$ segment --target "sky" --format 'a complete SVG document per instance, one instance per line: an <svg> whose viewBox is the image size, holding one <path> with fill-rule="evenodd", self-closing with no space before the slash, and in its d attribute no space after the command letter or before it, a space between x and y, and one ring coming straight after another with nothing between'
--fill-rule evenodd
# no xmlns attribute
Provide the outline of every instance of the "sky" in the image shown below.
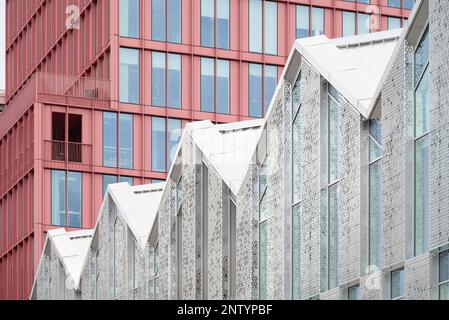
<svg viewBox="0 0 449 320"><path fill-rule="evenodd" d="M5 0L0 0L0 90L4 90L5 88Z"/></svg>

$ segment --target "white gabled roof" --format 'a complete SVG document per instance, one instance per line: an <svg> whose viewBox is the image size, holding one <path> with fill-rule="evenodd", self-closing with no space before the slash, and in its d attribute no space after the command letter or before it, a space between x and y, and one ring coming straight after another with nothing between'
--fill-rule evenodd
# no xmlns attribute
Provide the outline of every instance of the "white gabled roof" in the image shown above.
<svg viewBox="0 0 449 320"><path fill-rule="evenodd" d="M160 202L162 198L165 182L131 187L128 183L109 184L106 194L111 196L117 207L117 212L126 223L135 237L142 250L144 249L156 218Z"/></svg>
<svg viewBox="0 0 449 320"><path fill-rule="evenodd" d="M264 119L253 120L224 124L215 125L209 121L196 122L187 124L185 131L190 136L217 173L223 180L234 194L237 194L248 168L257 146L262 130Z"/></svg>
<svg viewBox="0 0 449 320"><path fill-rule="evenodd" d="M64 228L48 230L46 240L39 264L38 271L42 264L46 248L49 242L56 252L65 270L66 274L72 278L75 290L79 289L79 285L84 262L88 254L90 245L94 232L95 231L91 229L67 232ZM37 277L36 276L31 293L32 295L37 281Z"/></svg>
<svg viewBox="0 0 449 320"><path fill-rule="evenodd" d="M297 50L302 57L349 101L359 112L364 118L369 118L376 101L378 87L383 81L383 77L396 52L403 29L398 29L387 31L335 39L329 39L324 35L296 40L292 53Z"/></svg>

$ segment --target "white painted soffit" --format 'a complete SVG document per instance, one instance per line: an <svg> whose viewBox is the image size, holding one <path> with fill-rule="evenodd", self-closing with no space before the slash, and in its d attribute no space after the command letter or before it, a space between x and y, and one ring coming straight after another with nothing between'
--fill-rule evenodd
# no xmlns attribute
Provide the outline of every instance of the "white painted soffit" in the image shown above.
<svg viewBox="0 0 449 320"><path fill-rule="evenodd" d="M107 193L111 196L117 207L118 213L128 226L135 237L142 251L145 247L149 237L157 215L157 213L166 183L163 182L159 183L130 187L128 183L109 184Z"/></svg>

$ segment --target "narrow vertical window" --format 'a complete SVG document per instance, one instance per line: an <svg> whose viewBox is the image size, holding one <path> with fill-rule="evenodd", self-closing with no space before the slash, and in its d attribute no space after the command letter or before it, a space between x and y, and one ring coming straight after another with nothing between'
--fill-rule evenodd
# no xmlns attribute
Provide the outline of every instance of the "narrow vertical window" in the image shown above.
<svg viewBox="0 0 449 320"><path fill-rule="evenodd" d="M111 175L103 175L103 183L102 181L103 189L103 198L106 193L107 189L107 188L110 184L114 184L117 183L117 176Z"/></svg>
<svg viewBox="0 0 449 320"><path fill-rule="evenodd" d="M327 216L328 225L328 290L338 287L339 283L339 217L340 213L339 206L339 190L340 168L340 107L339 103L340 99L340 95L330 84L328 87L328 110L327 108L328 117L328 187L327 191L328 195L328 218Z"/></svg>
<svg viewBox="0 0 449 320"><path fill-rule="evenodd" d="M166 170L166 124L164 118L153 117L152 120L152 170L158 172L165 172Z"/></svg>
<svg viewBox="0 0 449 320"><path fill-rule="evenodd" d="M368 14L358 13L358 34L365 34L370 33L370 15Z"/></svg>
<svg viewBox="0 0 449 320"><path fill-rule="evenodd" d="M300 204L301 196L301 141L300 137L301 123L301 117L300 113L301 107L301 94L300 90L301 82L301 73L297 79L293 87L292 94L292 177L292 298L296 300L300 299L300 276L301 272L300 268L301 260L301 202Z"/></svg>
<svg viewBox="0 0 449 320"><path fill-rule="evenodd" d="M325 30L324 14L324 10L323 8L319 8L313 7L312 10L312 36L314 36L323 35Z"/></svg>
<svg viewBox="0 0 449 320"><path fill-rule="evenodd" d="M439 255L439 296L440 300L449 300L449 250L448 250L441 252Z"/></svg>
<svg viewBox="0 0 449 320"><path fill-rule="evenodd" d="M262 52L262 33L263 13L262 6L263 2L260 0L249 0L249 51L254 52Z"/></svg>
<svg viewBox="0 0 449 320"><path fill-rule="evenodd" d="M343 37L348 36L352 36L356 34L355 21L355 14L354 12L346 11L342 11L343 29Z"/></svg>
<svg viewBox="0 0 449 320"><path fill-rule="evenodd" d="M215 15L215 0L201 0L201 46L206 47L214 47L215 39L215 25L214 21Z"/></svg>
<svg viewBox="0 0 449 320"><path fill-rule="evenodd" d="M117 167L117 132L118 134L117 125L117 114L109 112L103 112L103 165L106 167Z"/></svg>
<svg viewBox="0 0 449 320"><path fill-rule="evenodd" d="M166 41L166 0L152 0L152 40L159 41Z"/></svg>
<svg viewBox="0 0 449 320"><path fill-rule="evenodd" d="M429 172L430 154L429 147L430 145L429 130L429 43L428 30L426 30L415 52L415 119L414 123L415 145L415 169L414 186L415 190L414 209L414 237L415 257L428 251L429 241L429 236L428 232L429 224Z"/></svg>
<svg viewBox="0 0 449 320"><path fill-rule="evenodd" d="M51 195L52 199L52 225L57 226L66 226L66 193L65 172L61 171L53 170L52 173L52 191Z"/></svg>
<svg viewBox="0 0 449 320"><path fill-rule="evenodd" d="M278 76L277 74L278 70L277 66L267 65L265 67L264 82L265 88L264 95L265 97L264 110L265 114L268 110L276 89Z"/></svg>
<svg viewBox="0 0 449 320"><path fill-rule="evenodd" d="M168 59L168 89L167 87L168 106L171 108L181 108L181 93L182 95L181 88L181 55L175 54L168 54L167 61Z"/></svg>
<svg viewBox="0 0 449 320"><path fill-rule="evenodd" d="M166 106L166 57L165 53L159 52L152 52L152 105L162 107Z"/></svg>
<svg viewBox="0 0 449 320"><path fill-rule="evenodd" d="M391 284L390 282L391 290L391 299L394 300L402 300L404 297L405 292L404 289L404 268L402 268L392 271L390 276L391 278Z"/></svg>
<svg viewBox="0 0 449 320"><path fill-rule="evenodd" d="M277 2L265 1L265 20L264 37L265 35L264 44L265 48L264 52L268 54L276 55L278 50L277 51L278 41L278 16L277 18L278 13Z"/></svg>
<svg viewBox="0 0 449 320"><path fill-rule="evenodd" d="M310 31L309 32L310 25L309 10L309 6L297 5L296 8L296 38L299 39L309 37Z"/></svg>
<svg viewBox="0 0 449 320"><path fill-rule="evenodd" d="M140 79L139 70L139 50L135 49L124 48L120 48L120 101L124 103L130 103L135 104L139 103L139 77Z"/></svg>
<svg viewBox="0 0 449 320"><path fill-rule="evenodd" d="M230 49L230 5L229 0L217 0L217 47L221 49Z"/></svg>
<svg viewBox="0 0 449 320"><path fill-rule="evenodd" d="M268 218L267 199L267 172L266 161L262 166L259 173L259 300L266 300L268 297L268 287L267 278L268 266L267 262L268 258L268 229L267 222Z"/></svg>
<svg viewBox="0 0 449 320"><path fill-rule="evenodd" d="M263 83L262 78L262 65L258 64L249 64L249 117L263 117L263 105L262 103L263 99L262 94L263 96L262 83Z"/></svg>
<svg viewBox="0 0 449 320"><path fill-rule="evenodd" d="M175 154L177 150L178 145L182 135L182 125L181 120L177 119L168 119L168 125L167 129L168 139L168 162L169 160L168 167L170 168L175 156Z"/></svg>
<svg viewBox="0 0 449 320"><path fill-rule="evenodd" d="M382 182L381 178L382 170L382 164L381 160L382 156L382 137L381 124L379 120L374 119L369 122L369 207L368 228L369 232L368 251L368 266L373 266L380 267L381 247L381 224L382 202Z"/></svg>
<svg viewBox="0 0 449 320"><path fill-rule="evenodd" d="M127 114L120 114L119 119L120 137L119 144L120 148L119 152L119 160L120 168L129 169L133 169L133 146L134 140L133 136L134 132L133 127L133 115Z"/></svg>
<svg viewBox="0 0 449 320"><path fill-rule="evenodd" d="M67 210L68 220L67 227L82 228L82 174L79 172L68 172L67 175Z"/></svg>
<svg viewBox="0 0 449 320"><path fill-rule="evenodd" d="M214 59L205 58L201 58L201 111L206 112L215 112L215 63Z"/></svg>
<svg viewBox="0 0 449 320"><path fill-rule="evenodd" d="M358 284L353 286L352 286L348 288L348 300L360 300L360 285Z"/></svg>
<svg viewBox="0 0 449 320"><path fill-rule="evenodd" d="M82 224L82 174L78 172L70 172L56 170L52 170L51 181L51 186L52 192L51 197L52 225L66 227L81 228Z"/></svg>
<svg viewBox="0 0 449 320"><path fill-rule="evenodd" d="M120 36L126 37L139 38L139 0L120 0Z"/></svg>
<svg viewBox="0 0 449 320"><path fill-rule="evenodd" d="M172 43L181 43L181 36L182 32L181 23L182 19L181 17L182 7L181 0L167 0L168 13L167 29L168 37L168 41Z"/></svg>
<svg viewBox="0 0 449 320"><path fill-rule="evenodd" d="M230 85L229 74L230 72L229 61L225 60L217 60L217 112L223 114L229 114L230 112L229 100L230 94Z"/></svg>

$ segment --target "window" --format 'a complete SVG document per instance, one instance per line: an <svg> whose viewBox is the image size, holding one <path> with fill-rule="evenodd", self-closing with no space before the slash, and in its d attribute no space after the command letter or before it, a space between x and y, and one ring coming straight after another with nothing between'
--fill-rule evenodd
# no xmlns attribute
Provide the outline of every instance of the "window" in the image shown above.
<svg viewBox="0 0 449 320"><path fill-rule="evenodd" d="M52 112L52 135L51 148L52 160L57 161L66 161L78 163L82 163L84 158L83 157L82 130L82 116L77 114L68 114L66 117L66 113ZM68 117L68 123L67 121L68 129L66 133L66 121ZM66 156L68 153L68 159Z"/></svg>
<svg viewBox="0 0 449 320"><path fill-rule="evenodd" d="M292 125L292 202L292 291L293 289L292 296L295 300L300 299L300 272L301 239L301 221L300 217L301 213L301 202L300 204L301 197L300 193L301 189L301 116L300 112L301 108L301 73L295 82L292 93L293 98L292 107L292 116L293 120Z"/></svg>
<svg viewBox="0 0 449 320"><path fill-rule="evenodd" d="M102 183L103 187L103 198L106 193L107 189L107 188L110 184L114 184L117 183L117 176L111 175L103 175L103 179Z"/></svg>
<svg viewBox="0 0 449 320"><path fill-rule="evenodd" d="M52 170L51 177L51 199L52 225L57 226L65 227L82 228L82 174L78 172L70 172L56 170Z"/></svg>
<svg viewBox="0 0 449 320"><path fill-rule="evenodd" d="M310 36L310 27L309 10L309 6L297 5L296 8L296 38L298 39L305 38Z"/></svg>
<svg viewBox="0 0 449 320"><path fill-rule="evenodd" d="M181 43L181 12L182 8L181 4L181 0L152 0L152 40L159 41L166 41L174 43Z"/></svg>
<svg viewBox="0 0 449 320"><path fill-rule="evenodd" d="M358 284L353 286L352 286L348 288L348 300L360 300L360 285Z"/></svg>
<svg viewBox="0 0 449 320"><path fill-rule="evenodd" d="M152 120L152 171L162 172L166 172L166 126L165 119L161 118L153 117Z"/></svg>
<svg viewBox="0 0 449 320"><path fill-rule="evenodd" d="M119 115L118 124L117 123L117 113L103 112L103 165L107 167L117 167L117 163L120 168L129 169L133 169L133 145L134 141L133 134L133 115L123 113ZM120 134L117 140L118 127ZM119 143L119 149L116 148Z"/></svg>
<svg viewBox="0 0 449 320"><path fill-rule="evenodd" d="M382 164L381 160L382 156L382 131L380 121L374 119L369 122L369 211L368 226L369 232L368 253L368 265L380 267L381 247L381 224L382 202L382 192L381 188L382 184L381 176L382 172Z"/></svg>
<svg viewBox="0 0 449 320"><path fill-rule="evenodd" d="M340 168L340 99L340 95L330 84L328 87L328 106L327 110L328 118L328 139L327 144L328 152L328 173L327 204L328 210L327 214L328 230L328 258L328 290L338 287L339 281L339 217L340 213L339 206L339 190Z"/></svg>
<svg viewBox="0 0 449 320"><path fill-rule="evenodd" d="M370 15L368 14L358 13L358 34L365 34L370 33Z"/></svg>
<svg viewBox="0 0 449 320"><path fill-rule="evenodd" d="M206 58L201 58L201 111L206 112L216 112L224 114L230 114L230 62L226 60L217 60Z"/></svg>
<svg viewBox="0 0 449 320"><path fill-rule="evenodd" d="M391 30L401 28L401 19L399 18L392 17L388 17L388 30Z"/></svg>
<svg viewBox="0 0 449 320"><path fill-rule="evenodd" d="M352 36L356 34L355 21L355 14L354 12L344 11L342 12L343 26L343 36Z"/></svg>
<svg viewBox="0 0 449 320"><path fill-rule="evenodd" d="M414 231L415 257L428 251L429 239L428 229L429 225L429 171L430 155L429 148L430 144L429 137L429 70L428 66L429 62L429 47L428 30L426 30L415 52L415 119L414 123L415 143L415 165L414 169L415 173L414 182L415 193L414 206Z"/></svg>
<svg viewBox="0 0 449 320"><path fill-rule="evenodd" d="M449 250L440 253L439 256L439 296L440 300L449 300Z"/></svg>
<svg viewBox="0 0 449 320"><path fill-rule="evenodd" d="M166 105L166 64L165 53L157 52L152 52L152 105L155 106L161 106L161 107Z"/></svg>
<svg viewBox="0 0 449 320"><path fill-rule="evenodd" d="M393 0L388 0L388 6L391 7L397 8L401 8L401 1L402 1L402 4L403 8L410 10L413 9L414 4L414 0Z"/></svg>
<svg viewBox="0 0 449 320"><path fill-rule="evenodd" d="M391 272L391 299L394 300L402 300L404 297L404 268L400 268Z"/></svg>
<svg viewBox="0 0 449 320"><path fill-rule="evenodd" d="M229 34L230 36L229 28L230 26L229 21L230 5L229 0L201 0L201 46L206 47L217 47L223 49L229 49ZM217 39L214 39L216 35Z"/></svg>
<svg viewBox="0 0 449 320"><path fill-rule="evenodd" d="M409 10L413 9L414 4L414 0L404 0L404 8Z"/></svg>
<svg viewBox="0 0 449 320"><path fill-rule="evenodd" d="M277 3L272 1L250 0L249 5L249 51L254 52L271 54L276 55L277 53L277 31L278 33Z"/></svg>
<svg viewBox="0 0 449 320"><path fill-rule="evenodd" d="M119 127L120 131L119 140L119 164L120 168L133 169L133 124L133 115L120 113L119 118Z"/></svg>
<svg viewBox="0 0 449 320"><path fill-rule="evenodd" d="M120 0L120 36L126 37L139 38L139 0Z"/></svg>
<svg viewBox="0 0 449 320"><path fill-rule="evenodd" d="M152 106L165 107L168 105L171 108L181 108L181 55L175 54L167 54L160 52L152 52ZM167 82L167 88L165 87Z"/></svg>
<svg viewBox="0 0 449 320"><path fill-rule="evenodd" d="M268 296L267 270L268 242L267 244L268 231L267 222L268 218L267 197L267 166L266 161L262 166L259 173L259 300L266 300Z"/></svg>
<svg viewBox="0 0 449 320"><path fill-rule="evenodd" d="M166 172L166 164L170 167L174 158L177 147L182 136L182 123L179 119L152 117L152 171L159 172Z"/></svg>
<svg viewBox="0 0 449 320"><path fill-rule="evenodd" d="M168 132L167 130L168 136L168 162L169 160L168 167L170 168L176 154L177 148L182 135L182 124L181 120L177 119L168 119Z"/></svg>
<svg viewBox="0 0 449 320"><path fill-rule="evenodd" d="M214 59L205 58L201 58L201 111L208 112L214 112L215 98L215 87L214 82L215 74Z"/></svg>
<svg viewBox="0 0 449 320"><path fill-rule="evenodd" d="M310 35L314 36L323 35L325 27L324 26L324 9L315 7L312 7L312 34Z"/></svg>
<svg viewBox="0 0 449 320"><path fill-rule="evenodd" d="M275 91L277 83L277 67L267 65L264 67L260 64L249 64L249 116L252 117L262 117L266 113Z"/></svg>
<svg viewBox="0 0 449 320"><path fill-rule="evenodd" d="M215 11L215 0L201 0L201 46L208 47L213 47L215 42L215 27L214 23Z"/></svg>
<svg viewBox="0 0 449 320"><path fill-rule="evenodd" d="M265 86L265 108L264 106L265 113L267 112L276 89L278 76L277 73L278 71L276 66L269 65L265 65L265 78L264 82Z"/></svg>
<svg viewBox="0 0 449 320"><path fill-rule="evenodd" d="M139 50L135 49L124 48L120 48L120 102L126 103L139 104L139 81L140 77L139 72Z"/></svg>

